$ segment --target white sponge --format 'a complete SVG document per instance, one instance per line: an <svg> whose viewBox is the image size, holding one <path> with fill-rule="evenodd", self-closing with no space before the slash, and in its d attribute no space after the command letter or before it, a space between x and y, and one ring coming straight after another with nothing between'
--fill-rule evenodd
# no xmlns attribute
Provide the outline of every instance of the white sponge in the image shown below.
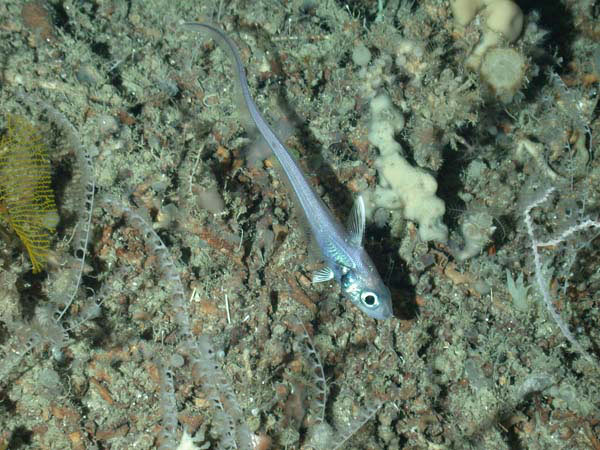
<svg viewBox="0 0 600 450"><path fill-rule="evenodd" d="M446 227L442 222L442 218L445 212L445 206L442 200L435 195L437 188L437 182L430 174L420 168L411 166L401 155L402 148L393 136L404 127L404 120L387 95L379 95L371 101L371 121L369 135L369 141L380 150L380 157L376 159L375 163L379 176L379 183L375 190L374 195L370 196L376 207L391 209L403 208L404 216L408 219L417 222L419 226L419 236L424 241L434 240L446 243L448 231Z"/></svg>

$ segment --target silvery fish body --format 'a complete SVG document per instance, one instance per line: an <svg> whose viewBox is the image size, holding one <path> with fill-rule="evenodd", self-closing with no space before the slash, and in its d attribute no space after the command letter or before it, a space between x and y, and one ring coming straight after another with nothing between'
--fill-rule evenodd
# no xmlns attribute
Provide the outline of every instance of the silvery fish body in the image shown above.
<svg viewBox="0 0 600 450"><path fill-rule="evenodd" d="M258 129L277 158L294 191L324 260L326 266L313 274L313 282L323 282L335 279L340 285L342 291L347 298L369 316L378 319L385 319L392 316L391 294L362 245L365 228L365 209L362 197L358 197L351 212L348 230L342 226L310 185L299 166L261 115L249 92L249 88L243 65L236 46L226 34L215 26L204 23L185 23L186 27L197 32L206 31L233 55L234 65L241 87L243 97L250 114Z"/></svg>

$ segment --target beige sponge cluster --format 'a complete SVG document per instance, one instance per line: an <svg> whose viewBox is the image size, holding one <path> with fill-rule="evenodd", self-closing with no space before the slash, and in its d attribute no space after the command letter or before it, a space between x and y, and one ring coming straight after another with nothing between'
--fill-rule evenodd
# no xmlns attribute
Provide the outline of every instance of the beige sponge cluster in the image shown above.
<svg viewBox="0 0 600 450"><path fill-rule="evenodd" d="M480 12L484 20L484 31L481 40L475 48L467 61L467 66L475 70L479 69L483 55L492 47L499 45L502 41L515 42L520 35L523 27L523 13L517 4L510 0L452 0L451 5L455 21L460 25L467 26Z"/></svg>
<svg viewBox="0 0 600 450"><path fill-rule="evenodd" d="M448 231L442 220L445 210L444 202L436 195L437 183L433 176L422 169L411 165L402 155L403 151L401 146L394 137L404 126L404 120L400 112L396 109L391 100L386 94L380 94L371 100L370 106L371 112L371 123L369 129L368 141L379 149L380 155L375 162L379 177L379 183L376 187L374 192L366 192L364 196L367 204L367 208L371 211L375 208L394 209L402 209L405 218L417 222L419 227L419 237L424 241L433 240L446 243Z"/></svg>
<svg viewBox="0 0 600 450"><path fill-rule="evenodd" d="M480 75L483 80L497 99L501 102L507 104L511 102L514 96L523 84L527 68L525 58L516 50L512 48L500 47L490 49L484 54L480 69Z"/></svg>

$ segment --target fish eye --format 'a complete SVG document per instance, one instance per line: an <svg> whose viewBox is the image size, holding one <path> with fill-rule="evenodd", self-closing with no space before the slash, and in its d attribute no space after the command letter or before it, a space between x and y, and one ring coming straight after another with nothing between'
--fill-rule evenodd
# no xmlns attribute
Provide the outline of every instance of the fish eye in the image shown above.
<svg viewBox="0 0 600 450"><path fill-rule="evenodd" d="M380 303L379 302L377 294L374 293L370 291L363 291L361 294L361 299L362 303L371 308L376 306Z"/></svg>

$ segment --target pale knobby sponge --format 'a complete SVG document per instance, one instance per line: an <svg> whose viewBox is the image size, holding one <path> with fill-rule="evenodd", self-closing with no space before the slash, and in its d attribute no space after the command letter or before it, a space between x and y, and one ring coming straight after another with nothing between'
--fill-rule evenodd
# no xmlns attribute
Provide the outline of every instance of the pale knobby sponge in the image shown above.
<svg viewBox="0 0 600 450"><path fill-rule="evenodd" d="M493 225L493 217L486 212L474 212L463 215L463 222L461 226L461 232L465 241L464 248L453 253L458 260L465 260L478 254L490 240L496 229Z"/></svg>
<svg viewBox="0 0 600 450"><path fill-rule="evenodd" d="M483 56L487 50L500 44L504 41L511 43L516 41L520 35L523 27L523 13L517 4L509 0L452 0L451 5L455 21L462 26L468 25L480 11L484 19L483 35L466 62L467 67L476 71L480 66L481 62Z"/></svg>
<svg viewBox="0 0 600 450"><path fill-rule="evenodd" d="M353 63L360 67L364 67L368 65L371 60L372 55L369 49L360 41L353 49L352 54L352 59Z"/></svg>
<svg viewBox="0 0 600 450"><path fill-rule="evenodd" d="M374 204L368 206L391 209L403 208L404 217L419 224L419 236L424 241L434 240L443 242L447 240L447 228L442 222L442 218L445 212L445 206L442 200L435 195L437 188L437 182L432 176L420 168L411 166L401 155L402 147L394 138L394 134L400 131L404 126L404 120L387 95L380 94L373 99L370 104L371 112L371 119L368 138L370 143L379 148L380 154L375 163L379 176L379 183L373 194L365 197Z"/></svg>
<svg viewBox="0 0 600 450"><path fill-rule="evenodd" d="M358 76L362 81L362 90L361 94L364 99L370 100L374 98L382 87L382 86L386 84L390 85L396 80L391 70L392 64L392 58L388 55L384 54L368 64L362 66L358 72Z"/></svg>
<svg viewBox="0 0 600 450"><path fill-rule="evenodd" d="M500 47L488 50L483 57L480 70L481 77L499 101L503 103L510 103L516 93L522 85L525 78L526 68L526 62L524 57L516 49Z"/></svg>

